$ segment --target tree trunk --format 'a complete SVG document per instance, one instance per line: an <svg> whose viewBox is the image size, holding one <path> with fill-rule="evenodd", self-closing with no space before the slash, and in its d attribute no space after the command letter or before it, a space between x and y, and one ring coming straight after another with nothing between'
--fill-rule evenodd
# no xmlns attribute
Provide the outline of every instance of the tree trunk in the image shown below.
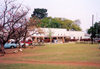
<svg viewBox="0 0 100 69"><path fill-rule="evenodd" d="M27 26L26 24L25 32L24 41L23 39L24 43L24 48L26 48L26 43L25 45L27 33Z"/></svg>
<svg viewBox="0 0 100 69"><path fill-rule="evenodd" d="M19 46L19 50L21 47L20 42L18 42Z"/></svg>
<svg viewBox="0 0 100 69"><path fill-rule="evenodd" d="M91 37L91 44L93 44L93 37Z"/></svg>
<svg viewBox="0 0 100 69"><path fill-rule="evenodd" d="M24 43L23 47L26 48L26 43L25 45L26 39L26 33L23 40L24 42Z"/></svg>
<svg viewBox="0 0 100 69"><path fill-rule="evenodd" d="M50 43L52 43L52 37L50 37Z"/></svg>
<svg viewBox="0 0 100 69"><path fill-rule="evenodd" d="M1 50L3 57L4 55L5 54L6 54L4 47L3 43L2 45L1 43Z"/></svg>

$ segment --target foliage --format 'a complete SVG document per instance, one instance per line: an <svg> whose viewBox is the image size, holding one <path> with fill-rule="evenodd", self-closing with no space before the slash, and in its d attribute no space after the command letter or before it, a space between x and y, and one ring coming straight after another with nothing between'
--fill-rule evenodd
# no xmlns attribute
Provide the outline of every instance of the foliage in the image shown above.
<svg viewBox="0 0 100 69"><path fill-rule="evenodd" d="M41 20L42 23L37 25L41 26L39 27L43 27L46 28L44 27L51 28L60 28L60 23L57 22L56 19L52 19L51 17L48 17Z"/></svg>
<svg viewBox="0 0 100 69"><path fill-rule="evenodd" d="M100 22L96 22L92 27L91 26L89 30L88 28L88 34L91 34L91 37L96 38L96 37L100 38Z"/></svg>
<svg viewBox="0 0 100 69"><path fill-rule="evenodd" d="M67 28L65 29L70 30L81 31L81 28L79 27L80 21L78 20L73 21L68 19L62 18L57 18L47 17L47 9L43 9L38 8L34 9L32 16L31 14L32 17L30 18L34 18L33 19L37 17L38 18L40 19L40 23L38 23L38 26L44 28ZM38 21L38 20L37 19L37 21Z"/></svg>
<svg viewBox="0 0 100 69"><path fill-rule="evenodd" d="M29 29L33 29L39 27L37 24L41 24L41 21L40 20L46 17L47 17L47 9L41 8L43 9L37 8L35 9L34 9L33 13L30 18L29 20L28 27Z"/></svg>
<svg viewBox="0 0 100 69"><path fill-rule="evenodd" d="M41 21L41 22L42 23L37 25L44 28L66 28L67 30L71 30L80 31L81 29L78 25L74 23L74 21L68 19L62 18L58 18L46 17L45 19L44 17Z"/></svg>
<svg viewBox="0 0 100 69"><path fill-rule="evenodd" d="M47 9L42 8L44 9L37 8L35 10L34 8L33 14L30 16L34 17L35 16L41 19L45 17L47 17Z"/></svg>

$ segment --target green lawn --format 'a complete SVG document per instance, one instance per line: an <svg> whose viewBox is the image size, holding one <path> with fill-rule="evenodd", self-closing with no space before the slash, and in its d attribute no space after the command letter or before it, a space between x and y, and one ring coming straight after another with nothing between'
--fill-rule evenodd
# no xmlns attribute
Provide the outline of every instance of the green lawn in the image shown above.
<svg viewBox="0 0 100 69"><path fill-rule="evenodd" d="M57 65L43 64L0 64L0 69L100 69L100 67L86 66L74 66L66 65L68 66L62 65Z"/></svg>
<svg viewBox="0 0 100 69"><path fill-rule="evenodd" d="M31 59L40 60L55 61L85 61L96 62L100 62L100 50L98 49L98 45L96 44L93 45L89 44L50 44L43 47L39 47L38 49L29 50L31 49L24 50L25 53L31 53L34 55L32 56L28 57L30 56L22 57L25 59ZM41 54L39 55L33 56L35 55L33 54Z"/></svg>
<svg viewBox="0 0 100 69"><path fill-rule="evenodd" d="M70 43L66 44L47 44L44 46L38 46L34 48L28 48L23 50L24 55L25 54L30 54L27 56L22 56L18 55L21 57L17 57L15 54L16 57L8 57L0 58L2 60L6 60L21 61L25 61L23 60L28 61L28 60L32 61L30 60L43 61L47 61L62 62L91 62L100 63L100 52L99 45L97 44L83 44L77 43L79 44L73 43ZM64 65L48 64L17 64L19 63L15 64L1 64L0 62L0 69L100 69L100 67L92 66L78 66L68 65Z"/></svg>

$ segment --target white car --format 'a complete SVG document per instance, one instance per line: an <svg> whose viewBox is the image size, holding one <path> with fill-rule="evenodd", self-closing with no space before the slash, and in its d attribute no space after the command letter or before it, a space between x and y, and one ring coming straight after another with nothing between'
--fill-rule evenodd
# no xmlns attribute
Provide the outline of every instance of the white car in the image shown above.
<svg viewBox="0 0 100 69"><path fill-rule="evenodd" d="M20 43L21 46L24 47L24 43ZM25 44L27 48L28 46L30 45L26 43Z"/></svg>
<svg viewBox="0 0 100 69"><path fill-rule="evenodd" d="M20 46L23 47L24 47L24 43L20 43ZM25 44L27 48L28 46L30 45L26 43ZM19 44L17 44L17 47L19 47Z"/></svg>

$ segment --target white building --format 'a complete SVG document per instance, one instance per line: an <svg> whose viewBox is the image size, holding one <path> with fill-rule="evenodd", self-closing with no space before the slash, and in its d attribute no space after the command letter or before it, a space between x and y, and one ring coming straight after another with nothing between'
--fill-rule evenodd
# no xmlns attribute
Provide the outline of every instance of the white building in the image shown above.
<svg viewBox="0 0 100 69"><path fill-rule="evenodd" d="M85 37L85 33L81 31L67 31L66 29L54 28L40 28L42 31L43 32L45 33L39 33L37 28L36 30L35 28L35 31L30 31L30 35L35 38L35 37L38 38L43 37L43 39L46 39L52 37L50 38L55 39L65 42L65 40L68 36L70 39L81 39Z"/></svg>

